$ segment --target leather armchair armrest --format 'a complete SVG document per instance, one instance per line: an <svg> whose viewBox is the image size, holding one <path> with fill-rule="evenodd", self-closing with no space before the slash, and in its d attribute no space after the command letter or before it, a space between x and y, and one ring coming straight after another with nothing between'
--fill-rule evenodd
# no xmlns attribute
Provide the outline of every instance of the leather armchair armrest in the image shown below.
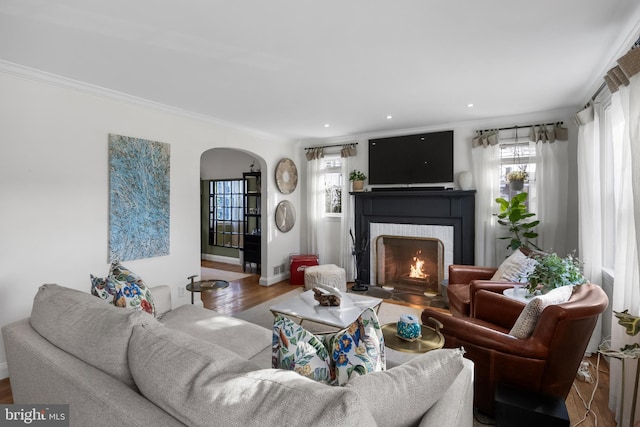
<svg viewBox="0 0 640 427"><path fill-rule="evenodd" d="M440 321L443 325L441 331L445 337L445 346L447 346L447 337L454 337L459 341L456 345L465 345L465 343L503 353L516 356L542 360L546 358L548 349L539 341L532 338L523 339L519 339L507 334L490 328L486 326L474 323L467 318L457 318L428 308L423 311L422 318L424 323L429 316Z"/></svg>
<svg viewBox="0 0 640 427"><path fill-rule="evenodd" d="M474 280L487 280L491 279L497 270L496 268L453 264L449 266L449 284L467 284Z"/></svg>
<svg viewBox="0 0 640 427"><path fill-rule="evenodd" d="M515 322L525 306L524 303L505 297L501 292L497 293L480 287L480 289L476 289L472 288L471 311L471 317L497 325L508 330L512 328ZM497 289L501 288L501 284L495 283ZM506 288L513 287L512 285Z"/></svg>

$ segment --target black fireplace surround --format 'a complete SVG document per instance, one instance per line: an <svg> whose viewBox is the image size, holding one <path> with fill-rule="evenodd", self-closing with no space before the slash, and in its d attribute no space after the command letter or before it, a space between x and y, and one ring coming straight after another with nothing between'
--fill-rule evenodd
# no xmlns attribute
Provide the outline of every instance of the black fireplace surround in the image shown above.
<svg viewBox="0 0 640 427"><path fill-rule="evenodd" d="M475 227L475 191L437 190L394 189L389 191L381 190L370 192L352 192L355 198L355 233L356 237L370 236L369 229L370 223L383 223L454 226L454 238L453 263L474 265ZM370 277L370 258L371 244L363 255L358 276L368 282Z"/></svg>

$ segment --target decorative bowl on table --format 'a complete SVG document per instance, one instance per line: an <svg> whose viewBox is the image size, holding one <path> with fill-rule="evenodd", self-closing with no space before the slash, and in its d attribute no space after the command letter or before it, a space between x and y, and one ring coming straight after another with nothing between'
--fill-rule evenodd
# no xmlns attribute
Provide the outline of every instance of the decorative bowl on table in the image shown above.
<svg viewBox="0 0 640 427"><path fill-rule="evenodd" d="M422 330L420 321L417 316L410 314L402 314L397 324L397 336L402 339L410 341L416 340L422 336Z"/></svg>

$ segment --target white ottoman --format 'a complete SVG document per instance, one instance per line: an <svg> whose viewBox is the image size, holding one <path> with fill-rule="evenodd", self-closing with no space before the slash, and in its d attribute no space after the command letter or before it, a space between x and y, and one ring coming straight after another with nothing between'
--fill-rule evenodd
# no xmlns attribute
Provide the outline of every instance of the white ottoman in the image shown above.
<svg viewBox="0 0 640 427"><path fill-rule="evenodd" d="M324 265L310 266L305 269L304 276L304 286L307 291L320 284L331 286L338 289L338 290L346 292L346 273L344 269L334 264L326 264Z"/></svg>

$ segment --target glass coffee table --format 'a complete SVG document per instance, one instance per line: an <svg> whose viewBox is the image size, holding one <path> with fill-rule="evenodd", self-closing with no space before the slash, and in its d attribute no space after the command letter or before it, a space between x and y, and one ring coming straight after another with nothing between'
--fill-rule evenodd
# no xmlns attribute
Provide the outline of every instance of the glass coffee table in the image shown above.
<svg viewBox="0 0 640 427"><path fill-rule="evenodd" d="M383 299L354 294L341 292L341 306L322 306L314 298L314 291L308 290L287 300L270 307L270 311L276 316L280 314L285 316L299 319L300 324L305 320L311 321L340 329L345 328L354 322L367 309L372 308L378 311Z"/></svg>

